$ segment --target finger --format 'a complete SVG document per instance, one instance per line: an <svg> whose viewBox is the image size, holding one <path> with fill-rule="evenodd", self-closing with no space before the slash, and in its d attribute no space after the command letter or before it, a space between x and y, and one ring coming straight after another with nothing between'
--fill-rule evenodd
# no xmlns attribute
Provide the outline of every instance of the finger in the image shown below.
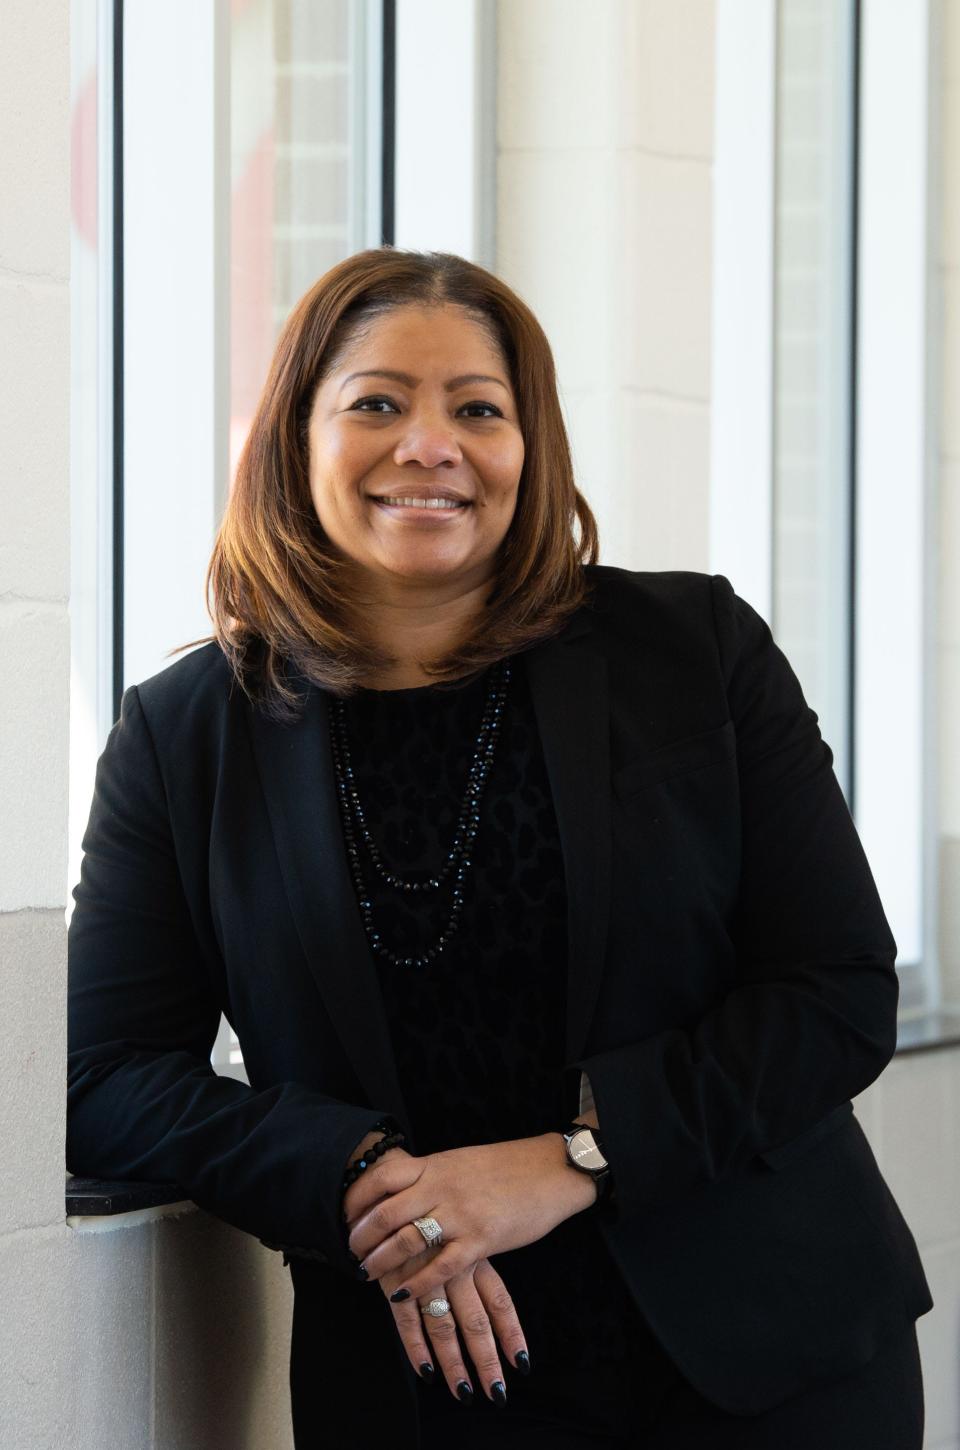
<svg viewBox="0 0 960 1450"><path fill-rule="evenodd" d="M369 1280L377 1279L430 1247L410 1217L409 1210L397 1209L396 1199L387 1199L375 1206L349 1233L348 1246L362 1263Z"/></svg>
<svg viewBox="0 0 960 1450"><path fill-rule="evenodd" d="M423 1171L423 1161L410 1155L400 1147L390 1150L364 1170L345 1192L343 1198L343 1208L350 1224L355 1224L379 1200L409 1188L417 1182Z"/></svg>
<svg viewBox="0 0 960 1450"><path fill-rule="evenodd" d="M440 1316L422 1315L424 1329L431 1346L433 1355L452 1395L462 1402L469 1403L473 1400L474 1389L470 1374L464 1361L461 1345L457 1333L457 1326L452 1310L448 1311ZM419 1301L418 1314L433 1300L447 1298L443 1286L434 1285Z"/></svg>
<svg viewBox="0 0 960 1450"><path fill-rule="evenodd" d="M397 1329L411 1365L420 1378L433 1383L436 1373L433 1353L427 1339L419 1306L415 1301L408 1301L391 1307Z"/></svg>
<svg viewBox="0 0 960 1450"><path fill-rule="evenodd" d="M506 1404L506 1386L489 1316L475 1284L473 1271L468 1272L446 1283L446 1296L451 1305L456 1326L487 1398L502 1406Z"/></svg>
<svg viewBox="0 0 960 1450"><path fill-rule="evenodd" d="M477 1264L474 1273L474 1283L507 1362L525 1374L530 1374L529 1351L513 1300L501 1276L485 1258Z"/></svg>
<svg viewBox="0 0 960 1450"><path fill-rule="evenodd" d="M402 1276L397 1292L408 1291L402 1297L424 1298L432 1289L438 1277L445 1283L458 1276L477 1262L483 1254L483 1249L466 1238L461 1238L436 1250L436 1255L419 1267L416 1258L410 1266L413 1272Z"/></svg>

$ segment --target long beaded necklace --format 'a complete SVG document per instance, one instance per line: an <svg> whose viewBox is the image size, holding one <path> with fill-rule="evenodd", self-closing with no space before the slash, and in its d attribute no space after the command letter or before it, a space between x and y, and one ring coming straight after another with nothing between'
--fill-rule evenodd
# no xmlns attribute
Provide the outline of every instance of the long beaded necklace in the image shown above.
<svg viewBox="0 0 960 1450"><path fill-rule="evenodd" d="M424 967L441 955L460 924L466 878L472 863L471 849L480 824L480 805L493 760L511 672L510 660L501 660L492 667L483 716L476 740L453 841L440 869L426 880L410 880L387 867L369 830L356 787L347 734L346 700L335 697L330 717L333 764L350 871L358 899L364 930L372 950L396 966ZM449 916L434 945L415 956L403 956L388 947L374 923L372 906L360 862L362 844L378 877L392 888L406 892L439 891L447 879L453 875L452 902Z"/></svg>

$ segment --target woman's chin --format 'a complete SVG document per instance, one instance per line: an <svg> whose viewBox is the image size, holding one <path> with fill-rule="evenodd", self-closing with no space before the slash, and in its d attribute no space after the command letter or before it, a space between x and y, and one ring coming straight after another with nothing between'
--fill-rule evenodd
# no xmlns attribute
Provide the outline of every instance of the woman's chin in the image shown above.
<svg viewBox="0 0 960 1450"><path fill-rule="evenodd" d="M442 584L471 576L477 572L477 562L468 558L440 556L426 552L417 553L411 552L383 559L383 567L393 578L414 584Z"/></svg>

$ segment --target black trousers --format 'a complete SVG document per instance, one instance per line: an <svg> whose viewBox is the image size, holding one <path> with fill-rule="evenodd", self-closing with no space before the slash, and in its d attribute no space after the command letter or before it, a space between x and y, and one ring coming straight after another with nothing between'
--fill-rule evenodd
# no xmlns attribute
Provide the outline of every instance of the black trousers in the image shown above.
<svg viewBox="0 0 960 1450"><path fill-rule="evenodd" d="M474 1450L495 1444L502 1450L540 1446L552 1450L582 1450L616 1446L639 1450L922 1450L924 1419L923 1389L915 1325L904 1336L883 1346L868 1364L850 1376L809 1390L756 1417L734 1416L707 1402L678 1374L652 1392L649 1381L625 1374L621 1367L600 1368L574 1380L544 1371L535 1388L536 1367L528 1379L511 1372L507 1380L508 1405L501 1410L479 1393L470 1407L451 1402L452 1416L441 1403L422 1416L421 1450ZM428 1393L450 1396L445 1384L433 1384Z"/></svg>

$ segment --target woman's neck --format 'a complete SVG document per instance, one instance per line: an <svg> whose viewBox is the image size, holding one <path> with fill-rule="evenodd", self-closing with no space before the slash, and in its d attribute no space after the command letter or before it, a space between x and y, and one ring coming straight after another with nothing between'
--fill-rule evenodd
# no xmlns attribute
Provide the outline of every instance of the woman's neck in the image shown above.
<svg viewBox="0 0 960 1450"><path fill-rule="evenodd" d="M455 648L468 632L471 624L486 602L491 585L487 582L459 593L452 589L442 594L411 591L370 601L364 607L361 627L365 636L394 660L393 664L367 676L364 681L365 687L385 690L412 688L432 683L436 679L424 669L424 664L441 658Z"/></svg>

